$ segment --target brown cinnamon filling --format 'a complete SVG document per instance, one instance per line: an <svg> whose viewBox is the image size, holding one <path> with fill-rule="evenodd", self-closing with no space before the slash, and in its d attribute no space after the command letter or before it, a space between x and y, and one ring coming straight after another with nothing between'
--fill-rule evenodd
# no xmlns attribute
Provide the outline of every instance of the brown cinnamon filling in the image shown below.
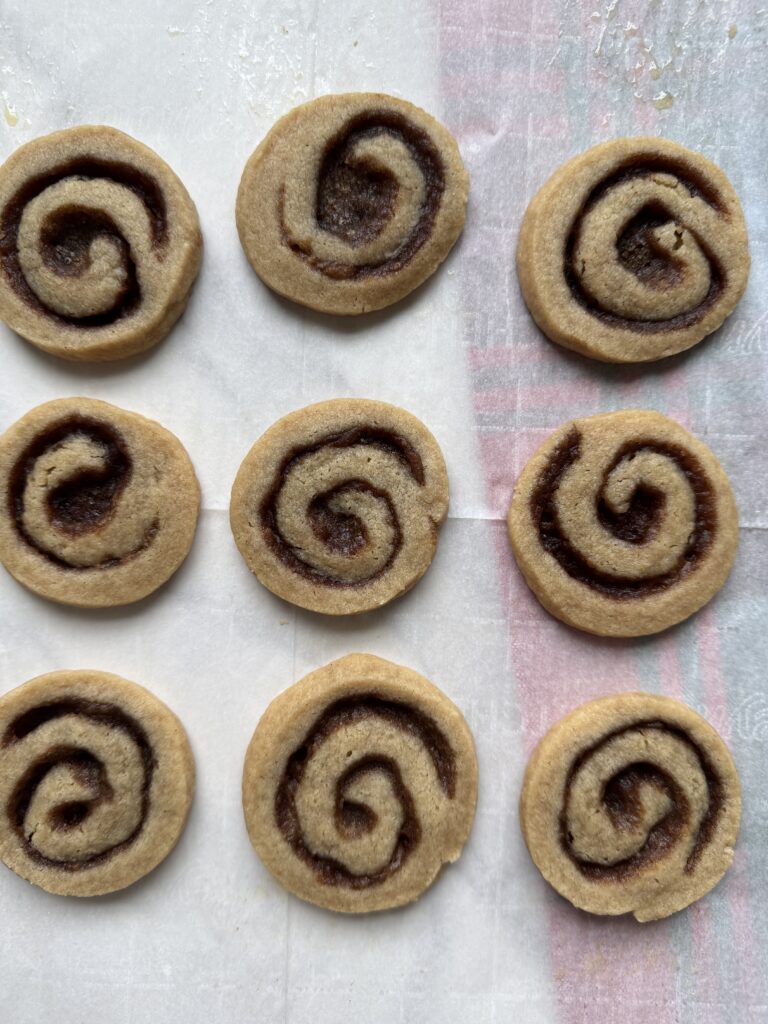
<svg viewBox="0 0 768 1024"><path fill-rule="evenodd" d="M9 511L18 533L28 545L55 565L69 569L82 568L40 547L24 528L24 500L27 483L37 460L78 438L84 438L98 446L102 453L103 465L98 469L91 468L77 472L45 494L49 521L58 530L70 537L78 537L103 528L116 515L120 497L131 477L132 461L124 440L118 431L106 422L82 416L70 416L41 431L20 454L10 474L8 493ZM154 522L136 549L119 558L111 558L85 567L89 569L110 567L125 562L147 548L157 533L158 525Z"/></svg>
<svg viewBox="0 0 768 1024"><path fill-rule="evenodd" d="M457 778L455 756L449 742L434 721L421 711L405 704L371 695L343 698L330 705L315 722L301 746L290 755L276 792L274 805L276 824L296 855L311 867L321 883L359 890L381 883L401 868L421 840L421 829L412 798L403 781L399 766L389 757L373 753L360 757L342 773L336 783L334 820L339 834L345 838L354 838L372 830L378 819L374 810L344 797L351 783L367 772L379 772L387 777L402 811L402 823L389 861L376 873L354 874L338 860L314 853L304 839L296 805L296 795L303 778L306 766L321 745L338 730L374 717L380 719L384 725L402 730L420 741L432 761L440 788L453 800Z"/></svg>
<svg viewBox="0 0 768 1024"><path fill-rule="evenodd" d="M295 254L325 276L341 280L387 275L403 270L430 236L445 187L445 171L441 155L428 133L415 125L401 114L388 110L372 110L352 117L338 135L329 141L319 169L315 206L315 216L318 227L335 235L354 247L376 239L395 210L399 186L395 176L380 167L353 155L354 149L361 141L384 135L393 136L406 147L422 175L425 191L423 203L417 220L395 251L375 263L349 264L318 259L312 252L310 243L291 237L284 220L285 195L283 186L278 197L278 215L283 241Z"/></svg>
<svg viewBox="0 0 768 1024"><path fill-rule="evenodd" d="M299 467L302 460L326 447L343 449L360 445L382 450L402 463L419 485L423 486L425 479L423 463L416 449L405 437L374 427L361 426L324 437L313 445L291 451L279 468L273 487L265 497L259 511L259 518L265 541L276 556L288 567L307 580L330 587L351 587L369 584L388 570L400 551L404 540L394 504L387 493L363 480L351 480L315 496L306 511L313 532L331 552L353 555L364 549L369 541L365 525L357 515L334 510L331 503L342 495L356 492L367 492L384 503L394 536L391 552L385 564L373 575L363 580L348 581L312 566L303 558L300 550L286 541L279 529L277 511L278 496L288 476Z"/></svg>
<svg viewBox="0 0 768 1024"><path fill-rule="evenodd" d="M689 575L712 544L717 529L716 494L704 470L693 454L676 445L640 438L622 446L603 476L601 494L610 476L619 464L643 452L653 452L670 459L685 476L694 496L694 525L685 547L674 566L663 574L638 578L610 574L597 569L586 557L574 549L562 530L557 509L557 492L565 472L578 460L581 450L581 434L575 426L554 450L531 495L530 510L543 547L570 577L604 595L618 600L644 597L661 592ZM659 528L666 497L650 485L642 484L637 487L625 513L616 513L601 496L595 513L602 525L622 541L639 544L649 541Z"/></svg>
<svg viewBox="0 0 768 1024"><path fill-rule="evenodd" d="M365 548L369 541L368 533L365 524L354 514L341 512L332 508L332 502L346 494L361 493L367 492L386 503L391 524L396 527L396 515L394 507L386 492L376 488L363 480L351 480L315 497L308 507L307 513L314 534L329 550L352 557Z"/></svg>
<svg viewBox="0 0 768 1024"><path fill-rule="evenodd" d="M671 805L670 810L649 829L642 847L632 856L613 864L600 864L580 858L572 848L573 838L568 828L570 798L573 779L586 761L610 741L629 732L644 731L671 734L688 747L696 757L707 784L708 802L707 810L700 824L684 868L687 873L693 871L698 860L713 834L724 803L724 788L718 773L704 751L680 728L657 719L636 722L608 733L577 757L568 773L565 783L560 821L560 844L564 852L585 876L596 881L623 881L663 858L668 850L678 842L690 820L690 806L681 788L662 766L647 761L634 763L625 767L605 783L603 789L603 806L617 831L632 831L642 823L641 787L651 785L666 795Z"/></svg>
<svg viewBox="0 0 768 1024"><path fill-rule="evenodd" d="M82 801L68 801L48 810L48 823L56 831L66 831L81 825L100 804L114 800L114 792L108 780L108 771L104 764L88 750L74 745L51 746L30 765L12 791L5 809L10 824L31 859L47 867L67 871L79 871L103 863L135 842L142 830L149 812L149 794L156 761L149 740L142 727L116 705L72 697L35 707L17 717L7 728L0 743L0 749L11 746L51 721L70 715L81 716L102 726L126 732L138 749L143 767L140 821L129 836L98 854L88 855L76 860L62 860L46 857L34 845L34 832L27 834L26 816L38 788L50 772L56 768L66 766L80 784L92 794Z"/></svg>
<svg viewBox="0 0 768 1024"><path fill-rule="evenodd" d="M635 178L647 178L659 174L672 174L690 194L704 202L727 219L727 213L718 192L686 162L672 159L637 156L597 185L588 196L569 233L564 258L564 274L572 294L581 306L605 324L642 333L657 333L688 328L698 322L719 299L725 287L726 271L704 239L689 228L707 259L710 271L710 287L704 299L694 308L665 320L642 320L621 316L603 308L595 297L587 291L576 268L574 254L580 238L582 219L613 188ZM682 263L660 248L653 235L653 230L675 219L665 208L660 197L644 207L625 227L617 242L617 254L619 261L645 284L661 291L673 287L682 279Z"/></svg>
<svg viewBox="0 0 768 1024"><path fill-rule="evenodd" d="M148 214L150 225L150 243L160 258L167 243L168 233L166 202L160 184L153 178L129 164L83 156L66 162L28 180L9 201L0 215L0 268L13 289L31 308L61 325L85 328L104 326L131 314L138 306L141 296L135 265L130 253L130 246L109 214L74 206L65 207L50 216L44 226L41 240L43 260L52 270L64 276L76 276L88 267L88 250L96 237L107 237L113 241L121 254L125 277L125 285L111 310L86 317L65 316L46 306L27 283L19 261L18 236L25 207L48 188L67 178L82 180L109 179L130 190L140 199Z"/></svg>

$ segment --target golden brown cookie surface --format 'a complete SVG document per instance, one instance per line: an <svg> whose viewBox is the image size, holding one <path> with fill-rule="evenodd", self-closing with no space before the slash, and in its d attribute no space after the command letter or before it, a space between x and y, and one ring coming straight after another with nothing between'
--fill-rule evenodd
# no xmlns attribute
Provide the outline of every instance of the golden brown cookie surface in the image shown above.
<svg viewBox="0 0 768 1024"><path fill-rule="evenodd" d="M437 120L408 102L384 94L354 93L321 97L294 109L276 123L246 164L238 192L237 223L242 245L254 270L275 292L313 309L336 314L357 314L379 309L401 299L430 276L449 253L464 224L469 180L454 138Z"/></svg>
<svg viewBox="0 0 768 1024"><path fill-rule="evenodd" d="M302 607L330 614L352 614L379 607L411 588L428 568L436 550L438 530L448 512L448 483L444 460L435 438L415 416L387 403L360 399L338 399L306 407L279 420L257 441L241 465L232 490L230 517L234 538L250 570L275 594Z"/></svg>
<svg viewBox="0 0 768 1024"><path fill-rule="evenodd" d="M38 677L0 697L0 860L23 878L54 894L81 896L101 895L127 887L157 866L176 845L186 821L194 789L194 762L185 731L176 716L150 692L115 675L89 670L58 671Z"/></svg>
<svg viewBox="0 0 768 1024"><path fill-rule="evenodd" d="M202 241L195 205L171 168L152 150L116 129L102 126L84 126L57 132L27 143L12 154L0 168L0 318L23 337L50 353L72 360L112 360L146 350L164 338L183 311L200 264Z"/></svg>
<svg viewBox="0 0 768 1024"><path fill-rule="evenodd" d="M68 398L45 403L26 414L0 437L0 561L17 580L40 595L62 603L86 607L104 607L135 602L155 590L178 569L190 549L198 518L200 491L189 457L176 437L155 422L96 399Z"/></svg>
<svg viewBox="0 0 768 1024"><path fill-rule="evenodd" d="M596 700L581 706L557 723L535 748L526 770L520 802L521 827L532 859L548 882L575 906L593 913L613 915L632 912L639 922L663 918L689 905L714 887L731 864L740 821L741 799L737 771L726 745L712 727L689 707L670 698L640 693L628 693Z"/></svg>
<svg viewBox="0 0 768 1024"><path fill-rule="evenodd" d="M717 329L732 311L746 287L750 262L744 218L737 196L722 170L702 156L664 138L620 138L596 146L564 164L533 197L522 222L517 255L518 274L525 302L541 330L555 342L597 359L613 362L636 362L658 359L689 348Z"/></svg>
<svg viewBox="0 0 768 1024"><path fill-rule="evenodd" d="M461 713L441 691L415 672L369 655L352 654L315 671L277 697L262 716L247 751L243 779L243 804L248 831L256 852L279 882L302 899L339 912L363 912L401 906L418 898L446 863L456 861L469 835L476 805L477 766L471 734Z"/></svg>
<svg viewBox="0 0 768 1024"><path fill-rule="evenodd" d="M658 632L690 616L714 596L729 574L738 547L738 512L726 474L709 448L678 424L657 412L631 410L574 420L560 427L528 462L516 485L508 516L509 535L515 558L531 589L548 611L568 624L598 635L637 636Z"/></svg>

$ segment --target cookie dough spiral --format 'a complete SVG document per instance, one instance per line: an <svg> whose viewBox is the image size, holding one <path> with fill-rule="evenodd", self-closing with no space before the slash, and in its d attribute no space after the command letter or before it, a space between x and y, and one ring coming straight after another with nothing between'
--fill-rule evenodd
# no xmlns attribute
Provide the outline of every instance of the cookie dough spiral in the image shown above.
<svg viewBox="0 0 768 1024"><path fill-rule="evenodd" d="M567 716L540 742L526 770L521 801L521 823L531 856L548 881L577 907L599 914L632 913L641 922L667 916L704 895L717 883L731 863L740 819L740 789L733 761L723 741L703 719L677 700L645 694L626 694L593 701Z"/></svg>
<svg viewBox="0 0 768 1024"><path fill-rule="evenodd" d="M294 110L274 126L246 166L238 193L237 222L242 244L255 271L278 293L322 311L349 314L380 308L404 296L431 274L448 253L463 227L468 181L455 141L443 126L417 107L392 97L373 93L321 97Z"/></svg>
<svg viewBox="0 0 768 1024"><path fill-rule="evenodd" d="M352 655L313 673L274 700L259 723L246 757L243 785L245 815L252 842L268 868L296 895L332 909L355 912L395 906L414 900L433 880L443 863L457 857L467 837L474 812L476 770L471 738L459 711L437 690L415 673L370 656Z"/></svg>
<svg viewBox="0 0 768 1024"><path fill-rule="evenodd" d="M515 489L507 524L514 554L531 588L547 609L567 623L600 635L636 636L659 631L693 614L719 590L731 569L738 542L738 514L727 477L711 451L679 425L655 412L629 411L596 416L566 424L551 437L527 465Z"/></svg>
<svg viewBox="0 0 768 1024"><path fill-rule="evenodd" d="M103 360L123 357L146 349L164 337L183 310L200 262L201 238L195 206L173 171L151 150L115 129L94 126L70 129L35 140L20 148L0 169L0 317L31 343L65 358Z"/></svg>
<svg viewBox="0 0 768 1024"><path fill-rule="evenodd" d="M618 139L593 148L562 166L533 198L522 224L518 252L518 269L524 298L539 326L549 337L567 347L606 361L629 362L657 359L688 348L716 329L734 308L745 288L750 264L744 218L737 196L724 174L704 157L666 140L653 138Z"/></svg>
<svg viewBox="0 0 768 1024"><path fill-rule="evenodd" d="M0 439L0 485L5 497L7 517L0 522L0 560L19 581L51 599L86 606L115 605L137 600L154 590L178 568L191 546L199 505L199 489L188 456L176 438L157 424L105 403L87 399L66 399L47 403L30 412Z"/></svg>
<svg viewBox="0 0 768 1024"><path fill-rule="evenodd" d="M270 590L302 607L334 614L361 612L380 605L409 589L427 569L437 545L437 531L448 511L447 479L442 455L433 437L414 416L384 403L361 400L337 400L308 407L279 420L254 446L241 466L232 491L231 518L234 537L249 567Z"/></svg>
<svg viewBox="0 0 768 1024"><path fill-rule="evenodd" d="M23 877L52 892L75 895L95 895L123 888L153 868L174 847L185 821L192 795L193 775L192 758L182 726L168 708L142 688L104 672L56 672L37 678L0 699L0 859Z"/></svg>

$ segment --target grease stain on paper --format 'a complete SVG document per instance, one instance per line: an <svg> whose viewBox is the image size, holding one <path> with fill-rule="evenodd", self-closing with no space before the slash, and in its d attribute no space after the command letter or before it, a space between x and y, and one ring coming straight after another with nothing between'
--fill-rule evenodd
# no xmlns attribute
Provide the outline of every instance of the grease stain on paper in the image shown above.
<svg viewBox="0 0 768 1024"><path fill-rule="evenodd" d="M6 124L10 127L14 127L18 124L19 116L15 109L10 105L6 97L3 97L3 114Z"/></svg>

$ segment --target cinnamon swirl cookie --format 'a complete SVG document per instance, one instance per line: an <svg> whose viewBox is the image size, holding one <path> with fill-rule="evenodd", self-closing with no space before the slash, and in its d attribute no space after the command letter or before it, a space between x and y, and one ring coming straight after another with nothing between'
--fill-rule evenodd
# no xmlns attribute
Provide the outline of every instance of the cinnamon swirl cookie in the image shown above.
<svg viewBox="0 0 768 1024"><path fill-rule="evenodd" d="M104 607L134 602L153 592L179 568L191 546L199 511L200 491L189 457L176 437L157 423L103 402L82 397L49 401L26 414L0 438L0 562L20 582L45 598L82 607Z"/></svg>
<svg viewBox="0 0 768 1024"><path fill-rule="evenodd" d="M299 606L328 614L352 614L379 607L411 588L428 568L436 549L438 530L448 512L448 483L444 459L435 439L422 423L408 412L382 402L358 399L338 399L306 407L279 420L255 444L241 465L233 487L230 512L233 535L246 563L262 583L279 596Z"/></svg>
<svg viewBox="0 0 768 1024"><path fill-rule="evenodd" d="M537 746L526 769L520 804L521 826L531 857L547 881L575 906L596 914L632 913L639 922L663 918L686 907L714 888L732 862L741 812L740 786L734 762L724 742L707 722L687 706L669 698L641 693L629 693L597 699L576 709L556 724Z"/></svg>
<svg viewBox="0 0 768 1024"><path fill-rule="evenodd" d="M111 360L143 351L163 339L183 311L200 264L202 242L196 209L181 181L155 152L121 132L104 126L85 126L60 131L27 143L12 154L0 169L0 319L33 344L53 354L72 360Z"/></svg>
<svg viewBox="0 0 768 1024"><path fill-rule="evenodd" d="M738 545L738 513L727 476L712 452L681 426L656 412L633 410L594 416L566 423L551 436L528 463L517 482L508 517L509 534L514 554L527 582L546 609L566 623L599 635L636 636L658 632L690 616L712 598L728 576Z"/></svg>
<svg viewBox="0 0 768 1024"><path fill-rule="evenodd" d="M52 893L77 896L100 895L122 889L150 872L172 851L184 828L194 791L194 762L185 731L176 716L150 692L117 676L97 671L80 670L55 672L35 678L0 698L0 860L22 877Z"/></svg>
<svg viewBox="0 0 768 1024"><path fill-rule="evenodd" d="M412 902L431 884L444 864L457 860L471 830L476 801L477 767L472 736L462 714L441 691L415 672L369 655L354 653L310 674L272 701L257 726L246 755L243 780L244 814L252 844L268 869L282 885L302 899L332 910L352 913L386 909Z"/></svg>
<svg viewBox="0 0 768 1024"><path fill-rule="evenodd" d="M746 287L750 262L744 218L738 198L724 173L706 158L666 139L621 138L597 146L567 162L548 180L531 201L521 227L517 257L518 272L524 299L541 330L553 341L594 358L612 362L638 362L658 359L691 347L718 328L735 307Z"/></svg>
<svg viewBox="0 0 768 1024"><path fill-rule="evenodd" d="M276 123L248 161L239 187L236 215L241 242L252 267L268 286L287 298L320 311L339 314L360 314L393 304L426 280L446 257L463 228L469 180L454 138L440 123L418 107L394 97L370 92L324 96L294 109Z"/></svg>

